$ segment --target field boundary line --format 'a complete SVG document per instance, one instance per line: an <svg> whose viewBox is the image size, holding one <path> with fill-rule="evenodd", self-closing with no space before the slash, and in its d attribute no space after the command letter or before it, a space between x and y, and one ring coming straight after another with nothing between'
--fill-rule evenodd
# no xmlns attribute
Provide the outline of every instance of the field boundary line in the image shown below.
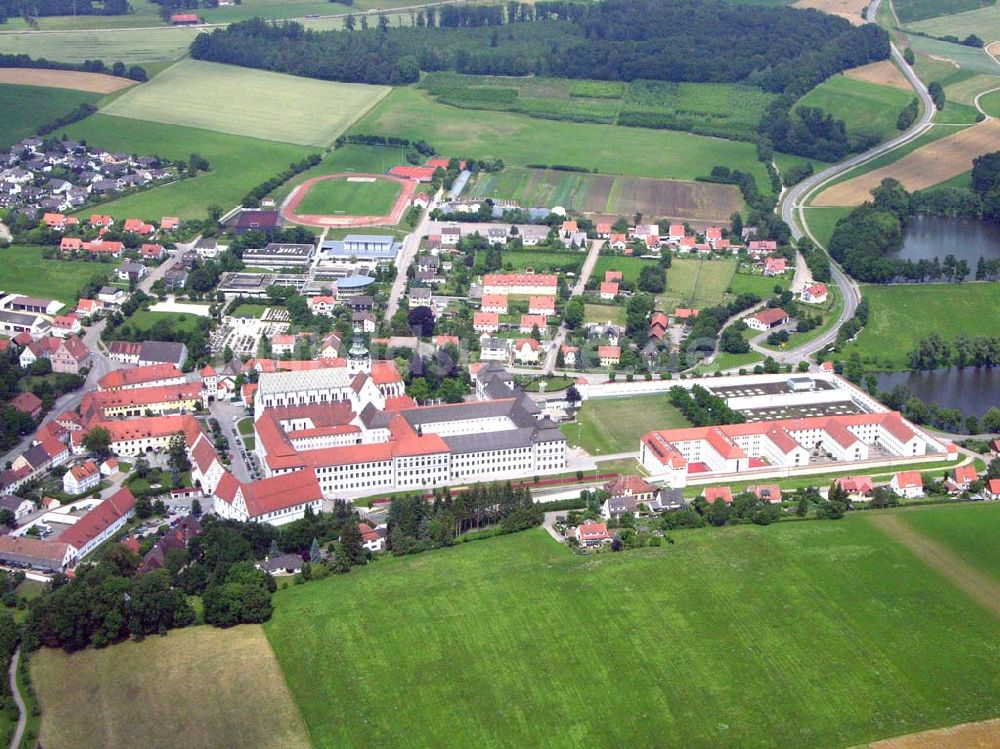
<svg viewBox="0 0 1000 749"><path fill-rule="evenodd" d="M978 746L980 747L995 746L1000 742L1000 717L981 721L970 722L937 728L874 741L855 749L926 749L933 747L940 749L967 749Z"/></svg>
<svg viewBox="0 0 1000 749"><path fill-rule="evenodd" d="M869 516L869 521L884 534L906 547L925 564L938 572L955 586L1000 619L1000 584L968 563L945 545L920 532L908 525L895 513Z"/></svg>

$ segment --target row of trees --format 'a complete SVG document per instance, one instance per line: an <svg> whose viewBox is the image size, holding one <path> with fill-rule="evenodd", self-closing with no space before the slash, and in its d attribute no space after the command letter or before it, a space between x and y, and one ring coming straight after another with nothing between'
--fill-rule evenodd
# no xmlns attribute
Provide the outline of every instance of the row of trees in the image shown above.
<svg viewBox="0 0 1000 749"><path fill-rule="evenodd" d="M81 63L59 62L43 59L36 59L24 54L0 54L0 67L34 68L41 69L70 70L85 72L110 74L121 77L126 77L139 82L148 81L148 74L143 67L136 65L128 67L121 61L116 61L109 67L101 59L87 60ZM69 3L75 0L64 0ZM0 0L1 5L4 0ZM12 0L18 2L21 0Z"/></svg>
<svg viewBox="0 0 1000 749"><path fill-rule="evenodd" d="M908 355L908 366L915 370L926 370L950 366L962 367L971 366L1000 366L1000 336L981 336L971 337L959 334L950 342L944 339L936 330L919 340L916 346Z"/></svg>

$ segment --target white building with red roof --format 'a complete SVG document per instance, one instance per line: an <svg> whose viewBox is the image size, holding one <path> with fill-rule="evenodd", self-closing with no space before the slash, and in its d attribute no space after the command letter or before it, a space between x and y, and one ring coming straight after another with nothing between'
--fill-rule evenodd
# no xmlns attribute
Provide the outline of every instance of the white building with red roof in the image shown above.
<svg viewBox="0 0 1000 749"><path fill-rule="evenodd" d="M766 331L784 324L788 322L790 316L783 309L777 307L765 309L745 318L744 321L748 327L755 330Z"/></svg>
<svg viewBox="0 0 1000 749"><path fill-rule="evenodd" d="M919 471L913 470L896 472L890 481L890 488L897 494L906 498L915 498L923 496L923 481L922 476Z"/></svg>
<svg viewBox="0 0 1000 749"><path fill-rule="evenodd" d="M615 281L604 281L600 283L599 292L600 298L603 300L613 300L618 295L619 289L619 284Z"/></svg>
<svg viewBox="0 0 1000 749"><path fill-rule="evenodd" d="M489 293L482 296L480 308L482 312L489 312L499 314L508 314L508 298L506 294L495 294Z"/></svg>
<svg viewBox="0 0 1000 749"><path fill-rule="evenodd" d="M597 547L612 540L612 536L608 531L606 524L589 520L576 527L574 531L574 537L581 546L590 547Z"/></svg>
<svg viewBox="0 0 1000 749"><path fill-rule="evenodd" d="M63 488L66 493L74 495L83 494L99 484L101 479L101 474L97 465L90 459L71 467L63 476Z"/></svg>
<svg viewBox="0 0 1000 749"><path fill-rule="evenodd" d="M187 382L182 372L173 364L164 363L113 370L98 380L98 391L121 390L170 385L181 385Z"/></svg>
<svg viewBox="0 0 1000 749"><path fill-rule="evenodd" d="M239 481L230 472L225 472L214 491L214 511L221 517L244 522L264 522L274 525L283 525L302 518L307 508L318 513L322 506L323 497L315 471L304 469L290 474L272 477L245 483Z"/></svg>
<svg viewBox="0 0 1000 749"><path fill-rule="evenodd" d="M808 285L803 291L800 296L800 301L812 304L822 304L826 302L828 298L828 289L825 284L819 282Z"/></svg>
<svg viewBox="0 0 1000 749"><path fill-rule="evenodd" d="M555 296L558 288L558 277L554 274L518 273L509 273L507 274L488 274L484 276L483 289L483 295L487 294Z"/></svg>
<svg viewBox="0 0 1000 749"><path fill-rule="evenodd" d="M784 274L787 270L787 262L785 258L781 257L767 257L764 264L764 275L769 276L775 276Z"/></svg>

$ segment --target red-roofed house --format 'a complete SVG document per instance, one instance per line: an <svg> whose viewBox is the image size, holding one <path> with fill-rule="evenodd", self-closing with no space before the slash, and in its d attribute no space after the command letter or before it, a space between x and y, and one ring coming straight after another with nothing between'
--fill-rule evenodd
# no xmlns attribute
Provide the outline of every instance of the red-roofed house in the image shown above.
<svg viewBox="0 0 1000 749"><path fill-rule="evenodd" d="M627 235L623 233L613 233L609 235L608 243L610 248L619 251L625 250L628 242Z"/></svg>
<svg viewBox="0 0 1000 749"><path fill-rule="evenodd" d="M63 487L66 494L79 495L85 493L100 483L101 475L99 468L93 461L87 460L82 463L72 466L63 476Z"/></svg>
<svg viewBox="0 0 1000 749"><path fill-rule="evenodd" d="M896 472L890 482L890 487L896 493L905 498L915 498L923 496L923 482L922 477L918 470Z"/></svg>
<svg viewBox="0 0 1000 749"><path fill-rule="evenodd" d="M155 243L143 243L140 248L140 256L144 259L157 261L162 259L166 254L166 250L161 244Z"/></svg>
<svg viewBox="0 0 1000 749"><path fill-rule="evenodd" d="M777 504L781 502L781 490L779 486L775 484L767 484L747 487L747 491L754 494L759 500L773 504Z"/></svg>
<svg viewBox="0 0 1000 749"><path fill-rule="evenodd" d="M497 314L493 312L476 312L473 318L473 327L475 332L482 333L495 332L499 330L499 318Z"/></svg>
<svg viewBox="0 0 1000 749"><path fill-rule="evenodd" d="M528 312L533 315L554 316L556 308L555 301L555 297L549 296L532 296L529 301Z"/></svg>
<svg viewBox="0 0 1000 749"><path fill-rule="evenodd" d="M674 317L674 321L686 324L691 323L698 317L699 310L690 308L675 308Z"/></svg>
<svg viewBox="0 0 1000 749"><path fill-rule="evenodd" d="M991 479L985 484L983 494L986 499L1000 500L1000 479Z"/></svg>
<svg viewBox="0 0 1000 749"><path fill-rule="evenodd" d="M802 292L799 300L806 303L821 304L826 302L828 298L828 290L825 284L821 283L815 283L806 287Z"/></svg>
<svg viewBox="0 0 1000 749"><path fill-rule="evenodd" d="M517 340L514 346L514 358L517 363L537 364L539 360L541 352L541 348L539 342L531 338L523 338Z"/></svg>
<svg viewBox="0 0 1000 749"><path fill-rule="evenodd" d="M777 257L767 257L764 266L764 275L771 276L776 276L785 273L787 269L787 262L785 258Z"/></svg>
<svg viewBox="0 0 1000 749"><path fill-rule="evenodd" d="M619 284L616 282L603 281L600 285L600 298L604 300L612 300L618 295L619 289Z"/></svg>
<svg viewBox="0 0 1000 749"><path fill-rule="evenodd" d="M611 236L612 230L612 224L608 222L598 222L596 225L596 233L599 238L603 239L607 239Z"/></svg>
<svg viewBox="0 0 1000 749"><path fill-rule="evenodd" d="M11 404L14 408L20 412L31 416L31 418L36 419L41 415L42 405L42 401L37 396L30 392L23 392L12 399Z"/></svg>
<svg viewBox="0 0 1000 749"><path fill-rule="evenodd" d="M765 331L784 324L788 322L789 318L788 314L781 308L768 308L744 319L748 327L752 329Z"/></svg>
<svg viewBox="0 0 1000 749"><path fill-rule="evenodd" d="M323 497L315 471L308 468L247 483L241 483L230 472L225 472L215 489L214 509L219 516L245 522L264 522L274 525L282 525L303 518L307 507L316 512L320 511Z"/></svg>
<svg viewBox="0 0 1000 749"><path fill-rule="evenodd" d="M953 472L953 476L946 481L946 485L951 493L961 493L969 490L971 484L979 479L975 467L972 463L956 467Z"/></svg>
<svg viewBox="0 0 1000 749"><path fill-rule="evenodd" d="M123 225L122 230L126 232L131 232L146 236L152 233L156 228L150 224L148 224L139 219L126 219Z"/></svg>
<svg viewBox="0 0 1000 749"><path fill-rule="evenodd" d="M81 332L82 328L79 318L74 314L56 316L53 320L52 325L52 335L60 338L64 338L73 335L77 335Z"/></svg>
<svg viewBox="0 0 1000 749"><path fill-rule="evenodd" d="M83 246L83 239L76 237L62 237L60 240L60 250L64 252L81 250Z"/></svg>
<svg viewBox="0 0 1000 749"><path fill-rule="evenodd" d="M358 528L362 537L363 547L373 553L377 553L386 550L387 534L387 527L384 525L379 525L374 528L365 523L359 523Z"/></svg>
<svg viewBox="0 0 1000 749"><path fill-rule="evenodd" d="M610 367L615 366L619 363L620 359L621 350L619 346L605 345L598 346L598 358L602 367Z"/></svg>
<svg viewBox="0 0 1000 749"><path fill-rule="evenodd" d="M524 334L531 334L536 326L542 332L547 328L547 320L544 315L534 314L521 314L519 331Z"/></svg>
<svg viewBox="0 0 1000 749"><path fill-rule="evenodd" d="M581 546L590 547L596 547L611 541L612 537L609 533L606 524L593 521L586 521L578 526L574 532L574 537Z"/></svg>
<svg viewBox="0 0 1000 749"><path fill-rule="evenodd" d="M711 504L720 499L726 504L731 504L733 500L731 489L727 486L719 487L706 487L702 493L708 503Z"/></svg>
<svg viewBox="0 0 1000 749"><path fill-rule="evenodd" d="M836 479L836 484L853 497L861 498L871 495L874 490L874 484L871 476L860 475L858 476L850 476L840 477Z"/></svg>
<svg viewBox="0 0 1000 749"><path fill-rule="evenodd" d="M75 559L78 561L109 539L121 528L134 513L136 500L129 489L122 488L88 512L59 536L59 541L67 544L75 550Z"/></svg>
<svg viewBox="0 0 1000 749"><path fill-rule="evenodd" d="M486 312L500 314L508 314L508 299L506 294L483 294L481 302L481 311Z"/></svg>
<svg viewBox="0 0 1000 749"><path fill-rule="evenodd" d="M179 217L165 216L161 218L160 225L160 229L163 231L172 231L180 227L180 222Z"/></svg>

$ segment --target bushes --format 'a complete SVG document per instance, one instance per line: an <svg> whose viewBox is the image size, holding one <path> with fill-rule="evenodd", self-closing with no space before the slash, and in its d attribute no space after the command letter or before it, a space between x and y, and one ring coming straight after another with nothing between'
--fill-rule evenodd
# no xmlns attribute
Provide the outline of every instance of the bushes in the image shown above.
<svg viewBox="0 0 1000 749"><path fill-rule="evenodd" d="M39 127L36 132L38 136L43 137L57 130L65 127L73 123L81 120L89 116L97 111L97 107L88 103L81 103L69 113Z"/></svg>
<svg viewBox="0 0 1000 749"><path fill-rule="evenodd" d="M906 107L901 111L897 121L897 130L904 131L913 125L917 118L919 110L919 101L915 96Z"/></svg>
<svg viewBox="0 0 1000 749"><path fill-rule="evenodd" d="M746 418L743 414L729 408L724 399L715 395L700 385L694 385L690 391L680 386L675 386L670 389L669 396L670 402L695 426L703 426L740 423L745 422Z"/></svg>

